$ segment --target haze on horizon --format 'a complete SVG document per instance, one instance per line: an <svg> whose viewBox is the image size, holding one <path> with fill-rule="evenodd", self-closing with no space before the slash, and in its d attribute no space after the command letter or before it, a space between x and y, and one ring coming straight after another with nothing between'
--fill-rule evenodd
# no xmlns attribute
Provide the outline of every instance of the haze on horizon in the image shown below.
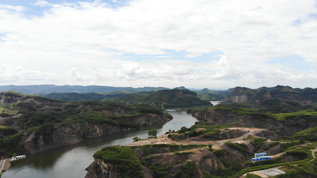
<svg viewBox="0 0 317 178"><path fill-rule="evenodd" d="M261 0L257 1L251 0L140 0L46 0L31 0L27 1L15 0L0 0L0 85L30 85L39 84L129 86L135 87L152 86L172 87L184 86L188 88L231 88L237 86L243 86L253 88L264 86L288 85L294 87L317 87L317 0Z"/></svg>

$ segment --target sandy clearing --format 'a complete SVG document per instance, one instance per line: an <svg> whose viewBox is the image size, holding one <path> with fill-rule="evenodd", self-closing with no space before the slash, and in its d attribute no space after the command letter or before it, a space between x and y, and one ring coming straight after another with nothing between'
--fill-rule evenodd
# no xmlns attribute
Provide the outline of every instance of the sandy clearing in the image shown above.
<svg viewBox="0 0 317 178"><path fill-rule="evenodd" d="M227 128L230 130L241 130L246 132L248 132L243 135L239 137L230 139L222 140L201 141L189 141L187 140L175 141L169 138L168 139L168 134L163 135L159 135L158 137L154 139L150 139L140 140L127 145L130 146L140 146L152 144L168 144L187 145L192 144L203 145L207 145L211 144L213 145L213 149L220 149L219 145L220 146L227 142L233 142L244 143L247 141L243 140L243 139L248 136L253 136L258 137L254 135L266 129L252 128L237 127L233 127L231 128Z"/></svg>
<svg viewBox="0 0 317 178"><path fill-rule="evenodd" d="M249 172L244 174L239 178L243 178L246 177L247 174L252 174L257 175L263 178L273 177L278 175L285 174L285 172L279 168L283 167L282 166L278 166L280 167L277 167L266 169L255 171Z"/></svg>

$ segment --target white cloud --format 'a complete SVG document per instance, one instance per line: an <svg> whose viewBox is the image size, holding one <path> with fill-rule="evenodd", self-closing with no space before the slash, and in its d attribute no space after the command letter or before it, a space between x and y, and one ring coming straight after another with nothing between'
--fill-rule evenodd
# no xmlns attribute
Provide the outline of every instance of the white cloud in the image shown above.
<svg viewBox="0 0 317 178"><path fill-rule="evenodd" d="M293 71L280 65L270 65L266 63L277 57L291 55L297 55L305 58L307 62L313 64L317 62L317 20L309 15L317 13L315 0L290 1L282 0L271 0L263 1L245 0L241 1L231 0L173 0L139 0L131 1L126 6L115 8L101 1L57 4L51 4L46 1L39 0L33 5L50 7L42 16L35 16L31 18L23 14L23 7L17 6L0 5L0 61L2 65L7 66L1 80L6 79L7 83L16 84L52 83L57 84L78 84L87 85L91 84L125 86L165 86L172 87L183 85L190 87L212 87L216 88L233 87L237 85L250 87L269 86L280 84L286 84L298 87L312 86L317 87L317 83L311 84L316 78L312 76L317 70L303 71ZM176 51L185 51L193 59L197 56L217 50L224 52L219 61L198 62L185 60L172 60L173 56L161 61L139 61L132 58L128 60L121 60L122 54L162 55L167 53L166 49ZM22 66L23 70L17 73L12 70L12 66Z"/></svg>
<svg viewBox="0 0 317 178"><path fill-rule="evenodd" d="M17 6L7 5L0 4L0 11L1 9L6 10L11 10L19 12L21 12L25 10L25 8L21 6Z"/></svg>
<svg viewBox="0 0 317 178"><path fill-rule="evenodd" d="M46 1L42 0L36 0L38 1L34 2L34 5L37 6L51 6L54 5Z"/></svg>

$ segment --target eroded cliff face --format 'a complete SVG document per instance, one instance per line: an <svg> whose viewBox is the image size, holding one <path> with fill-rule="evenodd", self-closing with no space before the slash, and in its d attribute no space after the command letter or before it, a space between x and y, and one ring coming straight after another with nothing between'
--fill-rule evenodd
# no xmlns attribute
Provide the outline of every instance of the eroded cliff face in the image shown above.
<svg viewBox="0 0 317 178"><path fill-rule="evenodd" d="M207 122L215 124L226 124L238 121L242 120L241 119L241 117L237 114L233 112L231 112L227 110L215 110L211 109L206 111L196 112L192 113L193 117L197 118L200 121Z"/></svg>
<svg viewBox="0 0 317 178"><path fill-rule="evenodd" d="M60 147L77 143L83 140L81 139L83 138L76 136L66 136L62 134L58 133L51 135L48 138L42 135L37 136L35 133L32 133L32 134L28 136L26 134L24 138L26 138L24 142L24 147L28 153L33 154L49 150Z"/></svg>
<svg viewBox="0 0 317 178"><path fill-rule="evenodd" d="M0 105L5 104L15 103L21 99L23 97L17 93L9 92L5 92L7 93L0 93Z"/></svg>
<svg viewBox="0 0 317 178"><path fill-rule="evenodd" d="M112 164L108 164L103 161L99 159L95 159L86 169L87 172L86 177L91 178L117 178L117 174L118 174L114 169Z"/></svg>
<svg viewBox="0 0 317 178"><path fill-rule="evenodd" d="M247 95L245 94L240 94L242 95L230 96L230 98L227 98L223 101L228 101L226 100L230 101L231 100L233 102L242 103L246 103L248 100L249 99Z"/></svg>
<svg viewBox="0 0 317 178"><path fill-rule="evenodd" d="M288 100L294 102L292 101L297 101L305 105L310 105L315 102L317 101L317 91L316 89L308 88L301 89L297 88L292 88L288 86L275 86L277 87L268 88L264 87L257 89L251 89L243 87L238 87L234 88L230 94L225 98L223 100L224 103L243 103L256 104L260 104L268 100L277 99Z"/></svg>
<svg viewBox="0 0 317 178"><path fill-rule="evenodd" d="M212 174L217 174L226 168L231 164L237 164L248 157L249 155L240 152L229 147L224 145L221 148L222 152L220 154L215 153L215 150L210 150L206 147L193 149L186 152L178 153L173 152L173 149L168 146L161 145L160 147L153 147L149 146L145 147L131 147L135 152L136 155L141 162L143 167L143 173L144 177L148 178L164 176L171 177L179 177L181 173L186 171L190 172L191 177L201 177L205 174L204 171L206 171ZM110 164L106 163L99 159L95 159L93 163L88 167L86 169L87 173L85 178L115 178L118 174L114 166ZM189 162L193 163L191 167L186 166ZM151 149L154 154L148 154ZM252 147L250 147L250 151L252 151ZM183 170L186 168L188 170Z"/></svg>
<svg viewBox="0 0 317 178"><path fill-rule="evenodd" d="M93 138L104 137L109 136L113 134L127 131L135 129L142 126L159 125L166 123L169 119L162 115L150 114L132 118L129 120L131 125L135 127L122 127L118 125L113 125L102 123L101 124L85 122L80 122L69 124L70 125L55 126L50 133L43 134L39 134L34 132L28 134L26 133L23 138L24 142L23 141L24 146L28 153L33 154L45 151L56 148L74 144L82 141L86 139Z"/></svg>
<svg viewBox="0 0 317 178"><path fill-rule="evenodd" d="M118 133L125 130L120 128L119 126L103 124L95 124L85 122L87 123L75 123L67 127L63 127L57 128L55 132L48 134L44 135L44 134L39 135L34 132L29 135L30 136L25 135L24 147L29 153L34 154L40 152L46 151L52 149L65 146L74 144L84 140L88 138L94 138L111 135L111 134Z"/></svg>

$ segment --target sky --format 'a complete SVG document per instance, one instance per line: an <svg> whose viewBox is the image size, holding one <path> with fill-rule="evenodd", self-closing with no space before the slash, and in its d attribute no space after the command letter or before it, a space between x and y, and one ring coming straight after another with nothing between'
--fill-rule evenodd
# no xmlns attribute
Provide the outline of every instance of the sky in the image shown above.
<svg viewBox="0 0 317 178"><path fill-rule="evenodd" d="M39 0L0 0L0 85L27 85L44 84L67 85L95 85L140 87L147 86L177 87L221 89L232 88L238 86L257 88L264 86L270 87L278 85L285 85L302 88L308 87L317 88L317 0L156 0Z"/></svg>

